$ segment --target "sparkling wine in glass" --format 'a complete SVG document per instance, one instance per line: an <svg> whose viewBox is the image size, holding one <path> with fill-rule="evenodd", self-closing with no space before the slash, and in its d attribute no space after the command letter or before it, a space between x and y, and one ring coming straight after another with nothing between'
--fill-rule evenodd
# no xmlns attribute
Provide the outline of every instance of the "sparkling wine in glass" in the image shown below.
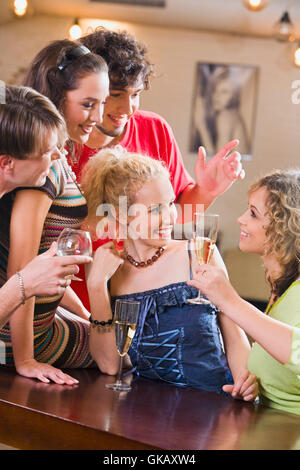
<svg viewBox="0 0 300 470"><path fill-rule="evenodd" d="M92 256L92 243L91 238L89 232L77 229L65 228L61 233L57 241L57 255L60 256L80 255L87 256ZM82 281L83 280L73 275L69 275L67 278L78 281Z"/></svg>
<svg viewBox="0 0 300 470"><path fill-rule="evenodd" d="M122 368L123 358L128 351L135 334L136 326L140 304L140 302L127 300L117 299L115 304L114 321L114 325L117 349L120 357L118 371L116 381L114 384L107 384L106 388L119 391L129 391L132 387L122 382Z"/></svg>
<svg viewBox="0 0 300 470"><path fill-rule="evenodd" d="M193 240L195 253L198 264L208 264L212 257L214 248L217 238L218 229L219 223L219 215L213 214L195 213L193 219ZM200 290L197 297L192 299L187 299L189 303L200 304L210 304L209 300L202 296Z"/></svg>

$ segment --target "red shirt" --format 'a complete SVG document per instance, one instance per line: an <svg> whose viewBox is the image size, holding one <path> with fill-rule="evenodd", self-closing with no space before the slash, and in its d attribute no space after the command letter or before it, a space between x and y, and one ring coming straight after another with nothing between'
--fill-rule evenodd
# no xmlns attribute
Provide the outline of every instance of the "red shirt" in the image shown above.
<svg viewBox="0 0 300 470"><path fill-rule="evenodd" d="M184 167L183 160L172 130L169 124L160 116L153 112L137 110L127 123L124 135L118 144L127 149L128 151L150 156L155 159L164 161L169 171L172 184L176 198L184 191L187 186L195 182ZM90 158L97 153L100 149L92 149L84 145L78 162L70 162L79 182L80 181L81 171ZM72 282L72 287L89 310L89 305L87 292L85 282ZM95 249L103 243L103 241L94 243ZM83 278L83 270L81 267L79 277Z"/></svg>
<svg viewBox="0 0 300 470"><path fill-rule="evenodd" d="M137 110L127 123L124 135L119 144L130 152L140 153L165 162L170 173L171 180L174 191L177 198L189 184L194 184L194 181L184 167L183 160L172 130L168 123L160 116L153 112ZM78 162L71 165L79 181L82 169L89 159L101 149L91 149L84 145Z"/></svg>

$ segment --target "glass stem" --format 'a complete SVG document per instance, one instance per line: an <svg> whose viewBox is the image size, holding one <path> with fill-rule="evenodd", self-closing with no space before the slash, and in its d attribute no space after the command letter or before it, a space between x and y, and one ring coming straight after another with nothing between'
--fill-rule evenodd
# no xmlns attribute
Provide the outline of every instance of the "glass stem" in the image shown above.
<svg viewBox="0 0 300 470"><path fill-rule="evenodd" d="M119 364L118 369L116 381L116 383L121 383L122 374L122 370L123 356L120 356Z"/></svg>

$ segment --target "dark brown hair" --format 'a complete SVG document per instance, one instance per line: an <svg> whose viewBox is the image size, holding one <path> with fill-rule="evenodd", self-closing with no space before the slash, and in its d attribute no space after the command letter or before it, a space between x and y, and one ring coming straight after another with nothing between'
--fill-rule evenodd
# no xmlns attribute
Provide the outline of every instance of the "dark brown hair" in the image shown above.
<svg viewBox="0 0 300 470"><path fill-rule="evenodd" d="M68 40L59 40L50 43L39 52L33 60L23 84L33 88L49 98L55 104L59 111L63 114L64 102L66 92L77 88L80 79L91 73L108 72L107 64L103 58L90 52L77 55L73 53L83 46L80 43Z"/></svg>
<svg viewBox="0 0 300 470"><path fill-rule="evenodd" d="M153 66L146 57L147 50L145 46L134 37L129 35L126 31L120 32L113 32L101 27L96 29L93 33L87 35L81 38L80 42L86 46L94 53L104 58L108 64L110 81L113 86L120 86L124 88L135 83L138 79L142 79L145 89L149 89L149 80L152 73L153 75Z"/></svg>
<svg viewBox="0 0 300 470"><path fill-rule="evenodd" d="M25 159L30 155L40 156L47 150L45 147L45 137L49 131L58 131L58 145L63 146L67 137L67 133L64 119L50 100L44 96L28 87L16 86L5 86L5 97L4 102L0 104L0 154L6 154L18 159Z"/></svg>

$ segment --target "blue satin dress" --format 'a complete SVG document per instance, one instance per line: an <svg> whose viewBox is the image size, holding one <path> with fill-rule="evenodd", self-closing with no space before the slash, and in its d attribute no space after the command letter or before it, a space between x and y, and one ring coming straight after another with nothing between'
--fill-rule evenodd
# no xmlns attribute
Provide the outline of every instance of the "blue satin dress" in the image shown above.
<svg viewBox="0 0 300 470"><path fill-rule="evenodd" d="M144 377L156 380L160 380L182 387L191 387L224 394L221 387L225 384L232 384L233 380L222 345L218 323L217 310L214 305L200 305L190 304L186 300L197 296L197 289L182 282L171 284L161 288L130 294L111 297L112 313L116 299L134 300L141 302L135 337L128 352L133 366L132 372ZM189 251L190 271L192 277L190 249Z"/></svg>

